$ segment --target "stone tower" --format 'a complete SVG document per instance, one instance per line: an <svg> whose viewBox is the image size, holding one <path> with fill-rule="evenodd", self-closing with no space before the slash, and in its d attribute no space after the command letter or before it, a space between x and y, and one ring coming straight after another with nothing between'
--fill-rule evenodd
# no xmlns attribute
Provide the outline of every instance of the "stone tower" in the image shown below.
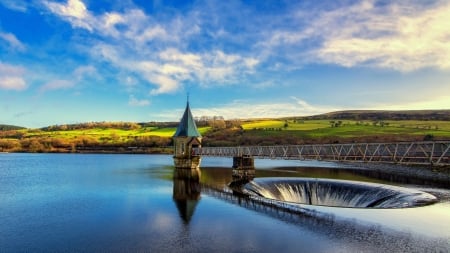
<svg viewBox="0 0 450 253"><path fill-rule="evenodd" d="M198 130L191 112L189 105L189 101L187 101L186 108L178 127L173 137L174 147L174 163L176 169L199 169L201 161L201 157L194 154L193 148L201 148L201 143L202 137Z"/></svg>

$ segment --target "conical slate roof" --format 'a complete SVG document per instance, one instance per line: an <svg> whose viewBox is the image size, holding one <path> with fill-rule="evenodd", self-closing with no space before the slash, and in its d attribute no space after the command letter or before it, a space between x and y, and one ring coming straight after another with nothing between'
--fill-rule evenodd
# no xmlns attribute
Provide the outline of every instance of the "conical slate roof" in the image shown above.
<svg viewBox="0 0 450 253"><path fill-rule="evenodd" d="M187 101L187 105L184 113L176 132L173 137L187 137L185 136L194 137L201 137L201 135L198 130L194 119L190 110L189 103Z"/></svg>

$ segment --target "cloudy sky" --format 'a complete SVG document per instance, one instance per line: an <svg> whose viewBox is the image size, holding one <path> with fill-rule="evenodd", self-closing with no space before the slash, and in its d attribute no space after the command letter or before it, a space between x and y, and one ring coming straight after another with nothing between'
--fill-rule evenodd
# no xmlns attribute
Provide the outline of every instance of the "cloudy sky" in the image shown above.
<svg viewBox="0 0 450 253"><path fill-rule="evenodd" d="M359 1L273 0L227 1L217 0L191 1L179 0L0 0L0 123L33 127L93 121L171 121L180 119L188 93L194 116L222 116L226 118L244 118L312 115L336 110L359 109L450 109L450 0Z"/></svg>

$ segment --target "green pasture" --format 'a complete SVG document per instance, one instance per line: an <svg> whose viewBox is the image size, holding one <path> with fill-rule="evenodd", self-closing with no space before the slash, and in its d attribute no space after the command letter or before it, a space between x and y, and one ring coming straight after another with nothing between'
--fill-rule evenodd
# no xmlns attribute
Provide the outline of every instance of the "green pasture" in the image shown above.
<svg viewBox="0 0 450 253"><path fill-rule="evenodd" d="M428 121L408 120L404 120L400 121L385 121L389 123L389 126L403 128L428 129L435 130L450 131L450 121L434 121L432 120Z"/></svg>
<svg viewBox="0 0 450 253"><path fill-rule="evenodd" d="M265 121L243 122L242 126L244 130L266 130L274 128L274 129L295 130L310 130L330 127L329 121L321 120L296 121L288 120L290 121L278 120L265 120ZM287 127L284 126L287 122Z"/></svg>
<svg viewBox="0 0 450 253"><path fill-rule="evenodd" d="M74 139L81 137L90 137L96 140L102 140L123 141L131 138L149 136L168 137L172 137L177 129L175 128L167 128L147 127L136 129L128 130L109 128L98 128L88 129L74 130L52 131L44 131L36 129L20 130L24 135L25 138L37 137L40 138L45 138ZM198 129L201 134L205 134L211 127L203 127Z"/></svg>
<svg viewBox="0 0 450 253"><path fill-rule="evenodd" d="M347 138L367 136L391 136L395 135L422 136L431 135L436 138L445 139L450 139L450 121L420 121L416 120L380 121L332 120L271 120L242 121L242 126L248 136L273 137L280 137L317 138L340 137ZM176 128L142 127L137 129L127 130L111 128L97 128L76 130L52 131L45 131L37 129L31 129L17 130L23 134L23 138L56 138L69 141L81 138L95 140L99 142L106 143L125 142L140 137L146 137L155 136L169 138L175 133ZM199 132L206 137L211 129L210 127L200 127Z"/></svg>
<svg viewBox="0 0 450 253"><path fill-rule="evenodd" d="M276 120L267 120L263 121L257 121L243 122L241 125L244 130L248 130L264 128L276 128L283 127L284 123L284 121Z"/></svg>
<svg viewBox="0 0 450 253"><path fill-rule="evenodd" d="M338 127L333 127L311 130L305 132L311 137L324 137L331 136L348 137L371 136L396 135L432 135L436 137L450 137L450 131L436 130L421 129L411 128L389 127L372 126L360 125L346 125Z"/></svg>
<svg viewBox="0 0 450 253"><path fill-rule="evenodd" d="M100 137L111 136L117 137L140 136L171 136L174 132L176 128L164 128L160 129L152 128L145 128L133 130L128 130L108 128L95 128L91 129L72 130L54 131L45 131L35 130L25 131L25 137L43 137L66 138L70 139L82 136Z"/></svg>
<svg viewBox="0 0 450 253"><path fill-rule="evenodd" d="M248 131L257 130L253 135L269 136L272 135L291 135L299 137L334 137L332 136L345 137L376 136L389 135L432 135L435 137L450 138L450 121L418 121L420 120L377 121L332 120L329 120L277 120L272 120L249 122L242 124L243 129Z"/></svg>

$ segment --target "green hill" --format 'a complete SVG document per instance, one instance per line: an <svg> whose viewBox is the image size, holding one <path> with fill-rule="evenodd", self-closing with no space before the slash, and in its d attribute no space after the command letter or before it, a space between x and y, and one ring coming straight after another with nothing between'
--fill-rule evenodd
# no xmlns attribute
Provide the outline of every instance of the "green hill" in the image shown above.
<svg viewBox="0 0 450 253"><path fill-rule="evenodd" d="M360 120L445 120L450 120L450 110L411 110L395 111L373 110L349 110L345 111L339 111L327 113L319 115L304 117L306 119L337 119Z"/></svg>
<svg viewBox="0 0 450 253"><path fill-rule="evenodd" d="M222 120L215 119L209 122L203 121L197 123L199 130L203 136L203 146L284 145L326 143L378 142L419 141L428 140L450 140L450 110L439 110L437 111L342 111L307 117L296 117L273 119ZM165 153L171 153L172 137L178 124L177 122L148 122L144 123L122 122L89 122L77 124L48 126L40 129L26 129L21 127L5 125L0 125L0 152L73 152Z"/></svg>
<svg viewBox="0 0 450 253"><path fill-rule="evenodd" d="M12 125L0 124L0 131L16 130L25 129L25 127L16 126Z"/></svg>

